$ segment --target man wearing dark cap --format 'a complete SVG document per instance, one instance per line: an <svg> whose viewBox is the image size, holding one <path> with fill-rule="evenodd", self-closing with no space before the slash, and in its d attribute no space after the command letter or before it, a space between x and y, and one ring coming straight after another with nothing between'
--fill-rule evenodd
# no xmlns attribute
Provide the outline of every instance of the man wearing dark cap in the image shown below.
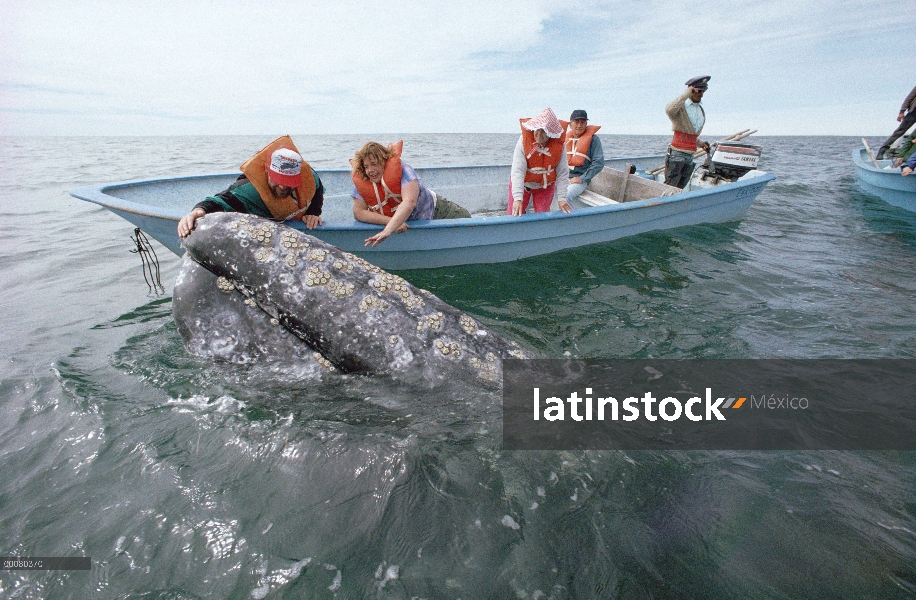
<svg viewBox="0 0 916 600"><path fill-rule="evenodd" d="M591 180L604 167L604 158L602 144L596 133L601 126L588 125L588 117L585 110L577 109L572 112L569 123L559 121L566 129L566 135L565 148L570 169L569 174L569 186L567 190L567 199L571 200L579 196L586 188Z"/></svg>
<svg viewBox="0 0 916 600"><path fill-rule="evenodd" d="M885 142L879 150L876 157L878 159L882 159L889 148L899 137L905 134L916 121L916 86L905 99L896 120L901 123L897 128Z"/></svg>
<svg viewBox="0 0 916 600"><path fill-rule="evenodd" d="M700 147L708 151L710 145L698 137L705 123L705 113L701 104L702 97L707 89L710 76L699 76L686 81L687 88L680 96L666 106L665 111L671 121L674 135L666 156L665 183L683 189L689 181L694 169L693 153Z"/></svg>

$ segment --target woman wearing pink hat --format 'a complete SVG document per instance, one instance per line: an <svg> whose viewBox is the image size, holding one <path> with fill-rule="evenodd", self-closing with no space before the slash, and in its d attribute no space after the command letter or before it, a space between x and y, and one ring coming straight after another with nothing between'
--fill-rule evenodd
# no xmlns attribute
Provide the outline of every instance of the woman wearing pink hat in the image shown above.
<svg viewBox="0 0 916 600"><path fill-rule="evenodd" d="M572 208L566 197L569 180L569 169L564 145L565 139L564 130L551 108L546 108L534 118L520 119L522 133L514 151L510 177L507 214L517 216L526 213L529 202L533 202L535 212L548 212L556 194L559 209L568 214Z"/></svg>

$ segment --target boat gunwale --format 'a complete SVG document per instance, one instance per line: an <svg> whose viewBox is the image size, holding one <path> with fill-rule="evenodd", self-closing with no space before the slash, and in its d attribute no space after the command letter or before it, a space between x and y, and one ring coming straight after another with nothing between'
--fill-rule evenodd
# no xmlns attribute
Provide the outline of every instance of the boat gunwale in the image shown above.
<svg viewBox="0 0 916 600"><path fill-rule="evenodd" d="M855 166L861 168L865 171L883 176L900 176L900 170L889 170L875 166L865 159L866 151L864 148L852 148L852 156ZM893 160L885 159L880 159L883 161L887 161L891 167Z"/></svg>
<svg viewBox="0 0 916 600"><path fill-rule="evenodd" d="M475 216L461 219L411 221L411 228L427 229L466 227L483 227L525 223L545 220L582 218L620 211L626 211L659 204L676 203L695 198L721 193L724 186L717 186L647 199L593 207L578 207L568 214L558 210L541 213L531 213L515 217L508 215L486 216ZM108 191L137 186L212 178L237 176L238 172L218 173L132 180L78 187L70 191L70 195L79 199L97 204L108 209L178 222L186 212L163 207L151 212L149 205L108 195ZM380 225L352 221L328 221L318 227L327 230L378 230ZM729 190L752 186L774 180L776 175L763 171L757 177L725 184ZM417 167L417 171L474 169L491 168L510 169L510 165L476 165L478 166ZM319 176L323 173L348 174L350 169L317 169ZM606 162L660 157L652 155L644 157L628 157L617 159L606 159Z"/></svg>
<svg viewBox="0 0 916 600"><path fill-rule="evenodd" d="M855 165L873 173L889 173L880 168L878 168L873 165L866 163L863 156L866 152L865 148L852 148L852 155Z"/></svg>

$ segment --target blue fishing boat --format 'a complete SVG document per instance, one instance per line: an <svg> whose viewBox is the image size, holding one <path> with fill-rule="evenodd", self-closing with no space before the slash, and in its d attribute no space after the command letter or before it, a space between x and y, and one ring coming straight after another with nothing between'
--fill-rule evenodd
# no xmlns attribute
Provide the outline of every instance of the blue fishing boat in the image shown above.
<svg viewBox="0 0 916 600"><path fill-rule="evenodd" d="M664 156L605 160L605 168L593 181L569 215L558 211L513 217L505 215L510 166L416 168L423 185L470 210L472 218L410 222L408 232L392 236L376 247L364 247L364 241L381 227L354 221L352 214L352 184L350 170L318 171L325 188L323 225L309 232L299 220L288 224L385 269L395 270L444 267L468 264L506 262L653 231L703 223L732 221L742 216L774 175L753 169L736 181L710 180L705 182L696 174L686 192L638 175L662 163ZM203 198L225 189L238 177L236 173L111 183L72 190L71 196L101 205L135 225L178 255L183 253L176 230L178 220Z"/></svg>
<svg viewBox="0 0 916 600"><path fill-rule="evenodd" d="M864 190L880 198L890 204L916 213L916 174L905 177L901 177L901 169L892 167L892 160L885 159L876 161L877 167L873 163L865 148L852 149L852 156L855 167L855 175L858 185Z"/></svg>

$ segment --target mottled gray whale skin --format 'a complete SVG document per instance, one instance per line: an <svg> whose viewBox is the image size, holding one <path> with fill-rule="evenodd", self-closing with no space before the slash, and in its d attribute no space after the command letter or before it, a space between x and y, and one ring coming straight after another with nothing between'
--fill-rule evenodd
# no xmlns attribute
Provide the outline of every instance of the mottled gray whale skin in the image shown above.
<svg viewBox="0 0 916 600"><path fill-rule="evenodd" d="M236 213L212 213L199 220L184 244L189 257L242 293L234 301L232 295L202 291L209 302L227 301L216 309L188 300L195 292L187 287L189 269L176 284L173 312L189 351L195 353L214 344L195 343L188 333L200 310L215 312L247 311L253 302L267 315L267 325L255 324L239 334L255 338L279 324L319 354L319 362L339 372L389 376L414 384L433 386L455 377L472 378L494 387L502 382L501 358L530 358L527 352L476 322L473 318L401 278L297 230L265 219ZM264 343L251 341L239 348L266 347ZM230 360L231 350L223 350L219 357Z"/></svg>
<svg viewBox="0 0 916 600"><path fill-rule="evenodd" d="M212 273L185 254L177 276L172 299L173 316L178 330L191 354L203 357L222 360L238 364L248 364L269 360L292 362L311 368L317 372L319 365L312 350L288 330L271 322L271 318L254 303L236 290L233 283Z"/></svg>

